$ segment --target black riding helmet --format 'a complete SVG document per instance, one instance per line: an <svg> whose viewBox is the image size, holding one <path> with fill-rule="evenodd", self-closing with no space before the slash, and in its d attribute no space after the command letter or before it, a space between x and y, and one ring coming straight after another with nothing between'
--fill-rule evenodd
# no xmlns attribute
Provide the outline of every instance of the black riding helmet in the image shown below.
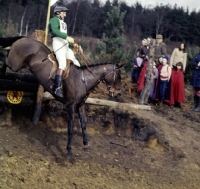
<svg viewBox="0 0 200 189"><path fill-rule="evenodd" d="M56 14L58 12L64 12L68 13L69 11L66 7L62 6L56 6L54 9L54 14Z"/></svg>

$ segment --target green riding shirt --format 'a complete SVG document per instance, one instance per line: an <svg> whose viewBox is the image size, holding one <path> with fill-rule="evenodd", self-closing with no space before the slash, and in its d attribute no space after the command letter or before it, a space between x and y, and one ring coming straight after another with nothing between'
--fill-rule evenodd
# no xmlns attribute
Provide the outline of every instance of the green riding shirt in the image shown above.
<svg viewBox="0 0 200 189"><path fill-rule="evenodd" d="M56 17L55 15L52 19L51 17L48 27L50 33L52 38L55 37L59 37L63 39L66 39L67 37L67 25L60 17L56 15Z"/></svg>

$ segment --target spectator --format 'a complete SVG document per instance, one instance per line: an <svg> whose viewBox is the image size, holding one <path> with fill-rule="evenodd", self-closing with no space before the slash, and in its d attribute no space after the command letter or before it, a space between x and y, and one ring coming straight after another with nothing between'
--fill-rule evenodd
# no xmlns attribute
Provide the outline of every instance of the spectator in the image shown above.
<svg viewBox="0 0 200 189"><path fill-rule="evenodd" d="M147 40L145 39L144 38L141 42L142 44L140 48L138 49L136 58L134 58L133 63L132 62L133 68L131 74L132 79L132 83L137 83L141 70L143 66L144 60L146 60L146 56L148 55L149 50L147 48Z"/></svg>
<svg viewBox="0 0 200 189"><path fill-rule="evenodd" d="M163 56L162 58L162 62L163 64L160 70L158 70L159 72L158 77L159 77L157 81L155 94L155 98L156 100L160 100L161 101L161 105L162 105L164 100L169 100L170 94L169 87L171 75L172 70L170 66L169 65L169 60L168 56Z"/></svg>
<svg viewBox="0 0 200 189"><path fill-rule="evenodd" d="M193 87L194 101L194 105L192 109L192 110L196 111L200 111L200 50L199 52L195 57L192 63L192 65L194 69L192 75L192 77L190 83Z"/></svg>
<svg viewBox="0 0 200 189"><path fill-rule="evenodd" d="M149 49L147 45L147 39L144 38L142 41L142 45L139 51L139 57L143 59L143 60L147 60L147 55L149 55Z"/></svg>
<svg viewBox="0 0 200 189"><path fill-rule="evenodd" d="M160 57L167 54L167 47L165 43L163 41L163 36L161 34L157 34L159 35L156 35L156 43L154 53L154 61L157 61L159 57Z"/></svg>
<svg viewBox="0 0 200 189"><path fill-rule="evenodd" d="M149 51L147 47L147 40L145 39L143 39L142 42L143 45L139 52L139 57L143 59L143 62L141 67L141 71L137 82L138 86L137 91L140 92L141 92L144 86L145 80L146 71L148 64L148 57L147 57L149 53Z"/></svg>
<svg viewBox="0 0 200 189"><path fill-rule="evenodd" d="M161 69L163 64L162 65L163 56L160 56L156 62L155 60L156 66L156 68L158 69L159 73Z"/></svg>
<svg viewBox="0 0 200 189"><path fill-rule="evenodd" d="M185 72L186 66L187 56L186 47L185 43L181 43L179 47L180 48L176 48L174 49L170 58L170 66L174 69L178 68L176 66L176 65L178 62L182 62L183 64L183 72Z"/></svg>
<svg viewBox="0 0 200 189"><path fill-rule="evenodd" d="M171 83L170 101L170 104L172 104L179 108L181 108L181 102L182 104L185 100L184 89L184 81L183 68L183 64L182 62L178 62L176 65L176 68L172 70Z"/></svg>
<svg viewBox="0 0 200 189"><path fill-rule="evenodd" d="M141 70L141 65L143 61L143 59L138 56L139 54L139 53L137 53L138 55L137 54L136 58L134 58L132 62L132 66L133 66L131 74L132 82L133 83L137 83L138 78Z"/></svg>

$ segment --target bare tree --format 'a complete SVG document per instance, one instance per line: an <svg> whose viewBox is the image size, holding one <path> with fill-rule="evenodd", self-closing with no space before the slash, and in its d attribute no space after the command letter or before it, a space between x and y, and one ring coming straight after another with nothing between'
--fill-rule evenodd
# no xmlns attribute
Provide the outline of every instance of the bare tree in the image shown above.
<svg viewBox="0 0 200 189"><path fill-rule="evenodd" d="M73 24L72 35L74 35L75 28L76 24L77 15L80 3L80 0L77 1L77 6L75 14L74 23Z"/></svg>
<svg viewBox="0 0 200 189"><path fill-rule="evenodd" d="M157 20L156 18L156 33L157 35L160 31L160 28L162 24L163 20L163 14L159 14L161 13L159 11L156 16Z"/></svg>
<svg viewBox="0 0 200 189"><path fill-rule="evenodd" d="M25 29L26 28L25 32L25 36L28 36L28 32L29 24L30 17L29 17L27 22L26 23Z"/></svg>
<svg viewBox="0 0 200 189"><path fill-rule="evenodd" d="M152 72L153 66L153 62L152 58L149 58L148 60L148 64L146 72L145 84L143 89L140 94L138 103L141 104L148 104L148 100L151 89L153 82L153 76Z"/></svg>
<svg viewBox="0 0 200 189"><path fill-rule="evenodd" d="M25 16L27 10L27 6L26 5L21 19L20 30L20 31L19 35L22 36L23 29L23 25Z"/></svg>

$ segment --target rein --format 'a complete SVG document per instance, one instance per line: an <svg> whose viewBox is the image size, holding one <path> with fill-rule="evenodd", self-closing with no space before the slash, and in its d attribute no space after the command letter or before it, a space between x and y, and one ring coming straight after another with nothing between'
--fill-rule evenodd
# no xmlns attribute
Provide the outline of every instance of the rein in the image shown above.
<svg viewBox="0 0 200 189"><path fill-rule="evenodd" d="M96 79L98 82L102 81L98 79L97 78L90 68L89 67L87 63L89 63L85 56L78 51L79 52L77 52L79 56L89 71Z"/></svg>
<svg viewBox="0 0 200 189"><path fill-rule="evenodd" d="M116 70L115 72L116 68L116 65L113 65L113 70L105 75L102 79L98 79L96 76L89 67L87 63L89 63L85 56L78 51L77 52L77 53L85 65L89 71L94 77L98 82L99 83L101 82L107 86L107 90L112 93L112 96L114 96L114 92L115 90L112 86L108 85L106 85L105 78L111 74L114 73L113 77L114 83L116 79ZM104 67L105 72L106 72L106 68ZM87 83L86 85L86 90L87 88ZM86 83L85 79L84 80ZM83 74L84 76L84 73Z"/></svg>
<svg viewBox="0 0 200 189"><path fill-rule="evenodd" d="M116 71L116 66L114 65L113 69L114 70L105 75L103 79L102 80L98 79L97 78L90 68L89 68L87 63L89 63L86 57L78 51L77 52L78 54L81 59L89 71L91 74L92 72L92 75L96 78L98 82L101 82L105 84L106 86L106 84L104 80L106 77L112 73L114 73L113 79L115 82L116 78L116 73L115 69ZM108 89L110 90L112 87L111 86L107 86ZM106 70L104 67L105 71L106 71Z"/></svg>

